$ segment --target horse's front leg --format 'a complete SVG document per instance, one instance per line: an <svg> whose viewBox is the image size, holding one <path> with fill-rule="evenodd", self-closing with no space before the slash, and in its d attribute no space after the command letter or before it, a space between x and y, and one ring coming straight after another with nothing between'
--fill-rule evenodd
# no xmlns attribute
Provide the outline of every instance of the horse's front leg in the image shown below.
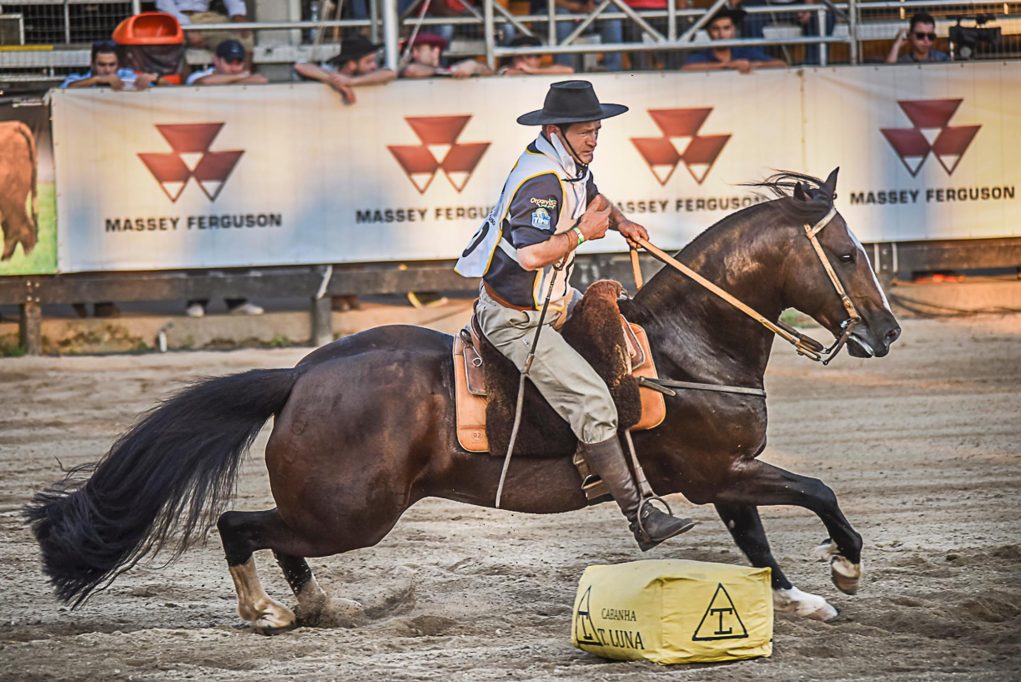
<svg viewBox="0 0 1021 682"><path fill-rule="evenodd" d="M831 577L836 587L844 593L853 594L857 592L862 573L861 560L862 538L849 523L839 507L835 493L820 480L799 475L757 460L742 463L731 478L730 485L719 493L714 501L725 504L744 504L756 506L771 505L792 505L804 507L814 512L821 520L829 533L833 545L825 548L830 560Z"/></svg>
<svg viewBox="0 0 1021 682"><path fill-rule="evenodd" d="M837 610L822 597L800 591L790 582L780 568L772 553L756 507L752 505L716 502L714 506L730 532L735 542L751 563L757 567L770 567L775 608L803 617L826 621L831 619L838 614Z"/></svg>

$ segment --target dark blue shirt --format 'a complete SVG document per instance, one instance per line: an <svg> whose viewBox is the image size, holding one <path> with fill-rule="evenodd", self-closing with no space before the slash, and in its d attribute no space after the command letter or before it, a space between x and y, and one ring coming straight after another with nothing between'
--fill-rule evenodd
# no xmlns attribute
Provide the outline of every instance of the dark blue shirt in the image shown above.
<svg viewBox="0 0 1021 682"><path fill-rule="evenodd" d="M940 62L946 62L950 60L948 54L938 50L930 49L928 59L926 60L917 60L912 52L900 55L898 59L898 63L917 63Z"/></svg>
<svg viewBox="0 0 1021 682"><path fill-rule="evenodd" d="M746 60L752 62L762 62L774 60L773 58L758 47L733 47L731 50L731 61L742 60ZM690 53L686 59L686 64L705 63L722 63L715 56L712 50L703 50Z"/></svg>

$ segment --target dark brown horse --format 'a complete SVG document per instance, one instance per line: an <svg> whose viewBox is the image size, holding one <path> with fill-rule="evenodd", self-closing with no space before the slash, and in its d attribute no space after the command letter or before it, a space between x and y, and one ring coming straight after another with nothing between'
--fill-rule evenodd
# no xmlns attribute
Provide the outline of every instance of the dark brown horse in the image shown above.
<svg viewBox="0 0 1021 682"><path fill-rule="evenodd" d="M253 551L271 548L297 598L303 622L358 620L358 605L327 599L303 557L331 555L374 545L387 535L403 512L422 497L436 496L483 506L492 506L503 460L463 452L454 437L451 336L409 326L388 326L351 336L316 350L291 369L257 370L198 383L159 406L116 442L83 483L79 474L36 496L25 510L42 550L44 568L61 599L76 605L148 553L173 545L179 553L227 507L241 459L266 420L276 417L265 455L276 509L256 512L229 511L218 516L218 527L238 596L240 616L262 633L294 626L295 614L264 593L255 571ZM713 503L740 548L755 566L771 566L775 601L781 609L824 620L837 613L822 597L799 592L785 576L772 555L756 508L763 505L798 505L814 511L826 526L833 583L847 594L858 589L862 541L840 511L834 492L819 480L794 474L755 459L765 446L767 417L763 396L687 390L678 399L668 399L668 419L658 428L633 435L639 457L654 488L661 494L680 492L695 504ZM848 316L804 230L831 211L837 171L826 182L789 174L773 178L772 189L794 188L794 195L756 204L722 220L685 247L678 259L775 321L785 308L796 307L838 336ZM755 322L675 272L663 270L623 307L626 316L646 327L661 377L679 380L761 388L774 337ZM838 213L818 235L822 248L861 317L847 345L857 357L884 356L900 332L863 249ZM570 459L518 459L512 464L502 499L506 509L536 513L567 512L587 505Z"/></svg>

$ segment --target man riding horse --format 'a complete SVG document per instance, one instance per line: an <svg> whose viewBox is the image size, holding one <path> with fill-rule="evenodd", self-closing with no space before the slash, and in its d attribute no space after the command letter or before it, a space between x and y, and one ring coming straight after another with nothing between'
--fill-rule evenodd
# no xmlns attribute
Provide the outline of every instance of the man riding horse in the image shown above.
<svg viewBox="0 0 1021 682"><path fill-rule="evenodd" d="M540 133L521 155L505 183L498 202L457 263L456 271L467 277L483 277L476 309L477 320L488 340L522 372L533 344L536 350L527 375L544 398L571 427L589 467L602 479L624 514L643 552L667 539L690 529L695 522L669 515L644 502L638 492L618 436L618 414L606 384L584 358L564 340L559 331L581 296L569 283L576 248L586 241L602 238L608 229L616 230L634 247L636 238L649 239L645 228L627 218L598 191L590 169L602 120L627 112L626 105L600 103L590 82L577 80L552 83L542 109L518 117L519 124L543 126ZM541 311L544 291L549 298L545 319Z"/></svg>

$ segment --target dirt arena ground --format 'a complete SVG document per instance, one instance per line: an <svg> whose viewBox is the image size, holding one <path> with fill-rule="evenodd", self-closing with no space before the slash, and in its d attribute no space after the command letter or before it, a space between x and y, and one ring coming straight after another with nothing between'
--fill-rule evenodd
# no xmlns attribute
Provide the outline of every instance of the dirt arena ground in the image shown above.
<svg viewBox="0 0 1021 682"><path fill-rule="evenodd" d="M58 468L96 459L136 415L188 378L296 363L306 350L173 353L165 355L3 359L0 368L0 679L406 680L889 679L902 680L1021 680L1021 316L932 321L906 320L904 336L887 359L860 361L844 356L825 369L778 347L769 373L770 443L763 459L828 482L837 492L846 514L866 539L865 582L857 597L842 596L830 583L827 566L810 558L810 549L826 536L820 523L806 511L784 507L762 510L777 557L800 589L823 595L842 611L838 620L820 624L777 614L773 657L725 665L663 668L648 664L607 662L573 648L569 642L572 600L579 575L588 564L641 559L615 510L607 506L555 517L524 516L429 499L412 508L379 547L310 562L327 592L364 602L370 620L356 629L301 629L268 639L243 629L234 611L235 597L215 532L171 567L137 566L76 612L56 604L39 570L37 549L17 511L33 491L59 477ZM744 563L710 507L694 507L701 526L650 556ZM245 467L235 508L256 509L272 506L261 456L266 430ZM294 602L271 556L259 554L260 572L270 594Z"/></svg>

